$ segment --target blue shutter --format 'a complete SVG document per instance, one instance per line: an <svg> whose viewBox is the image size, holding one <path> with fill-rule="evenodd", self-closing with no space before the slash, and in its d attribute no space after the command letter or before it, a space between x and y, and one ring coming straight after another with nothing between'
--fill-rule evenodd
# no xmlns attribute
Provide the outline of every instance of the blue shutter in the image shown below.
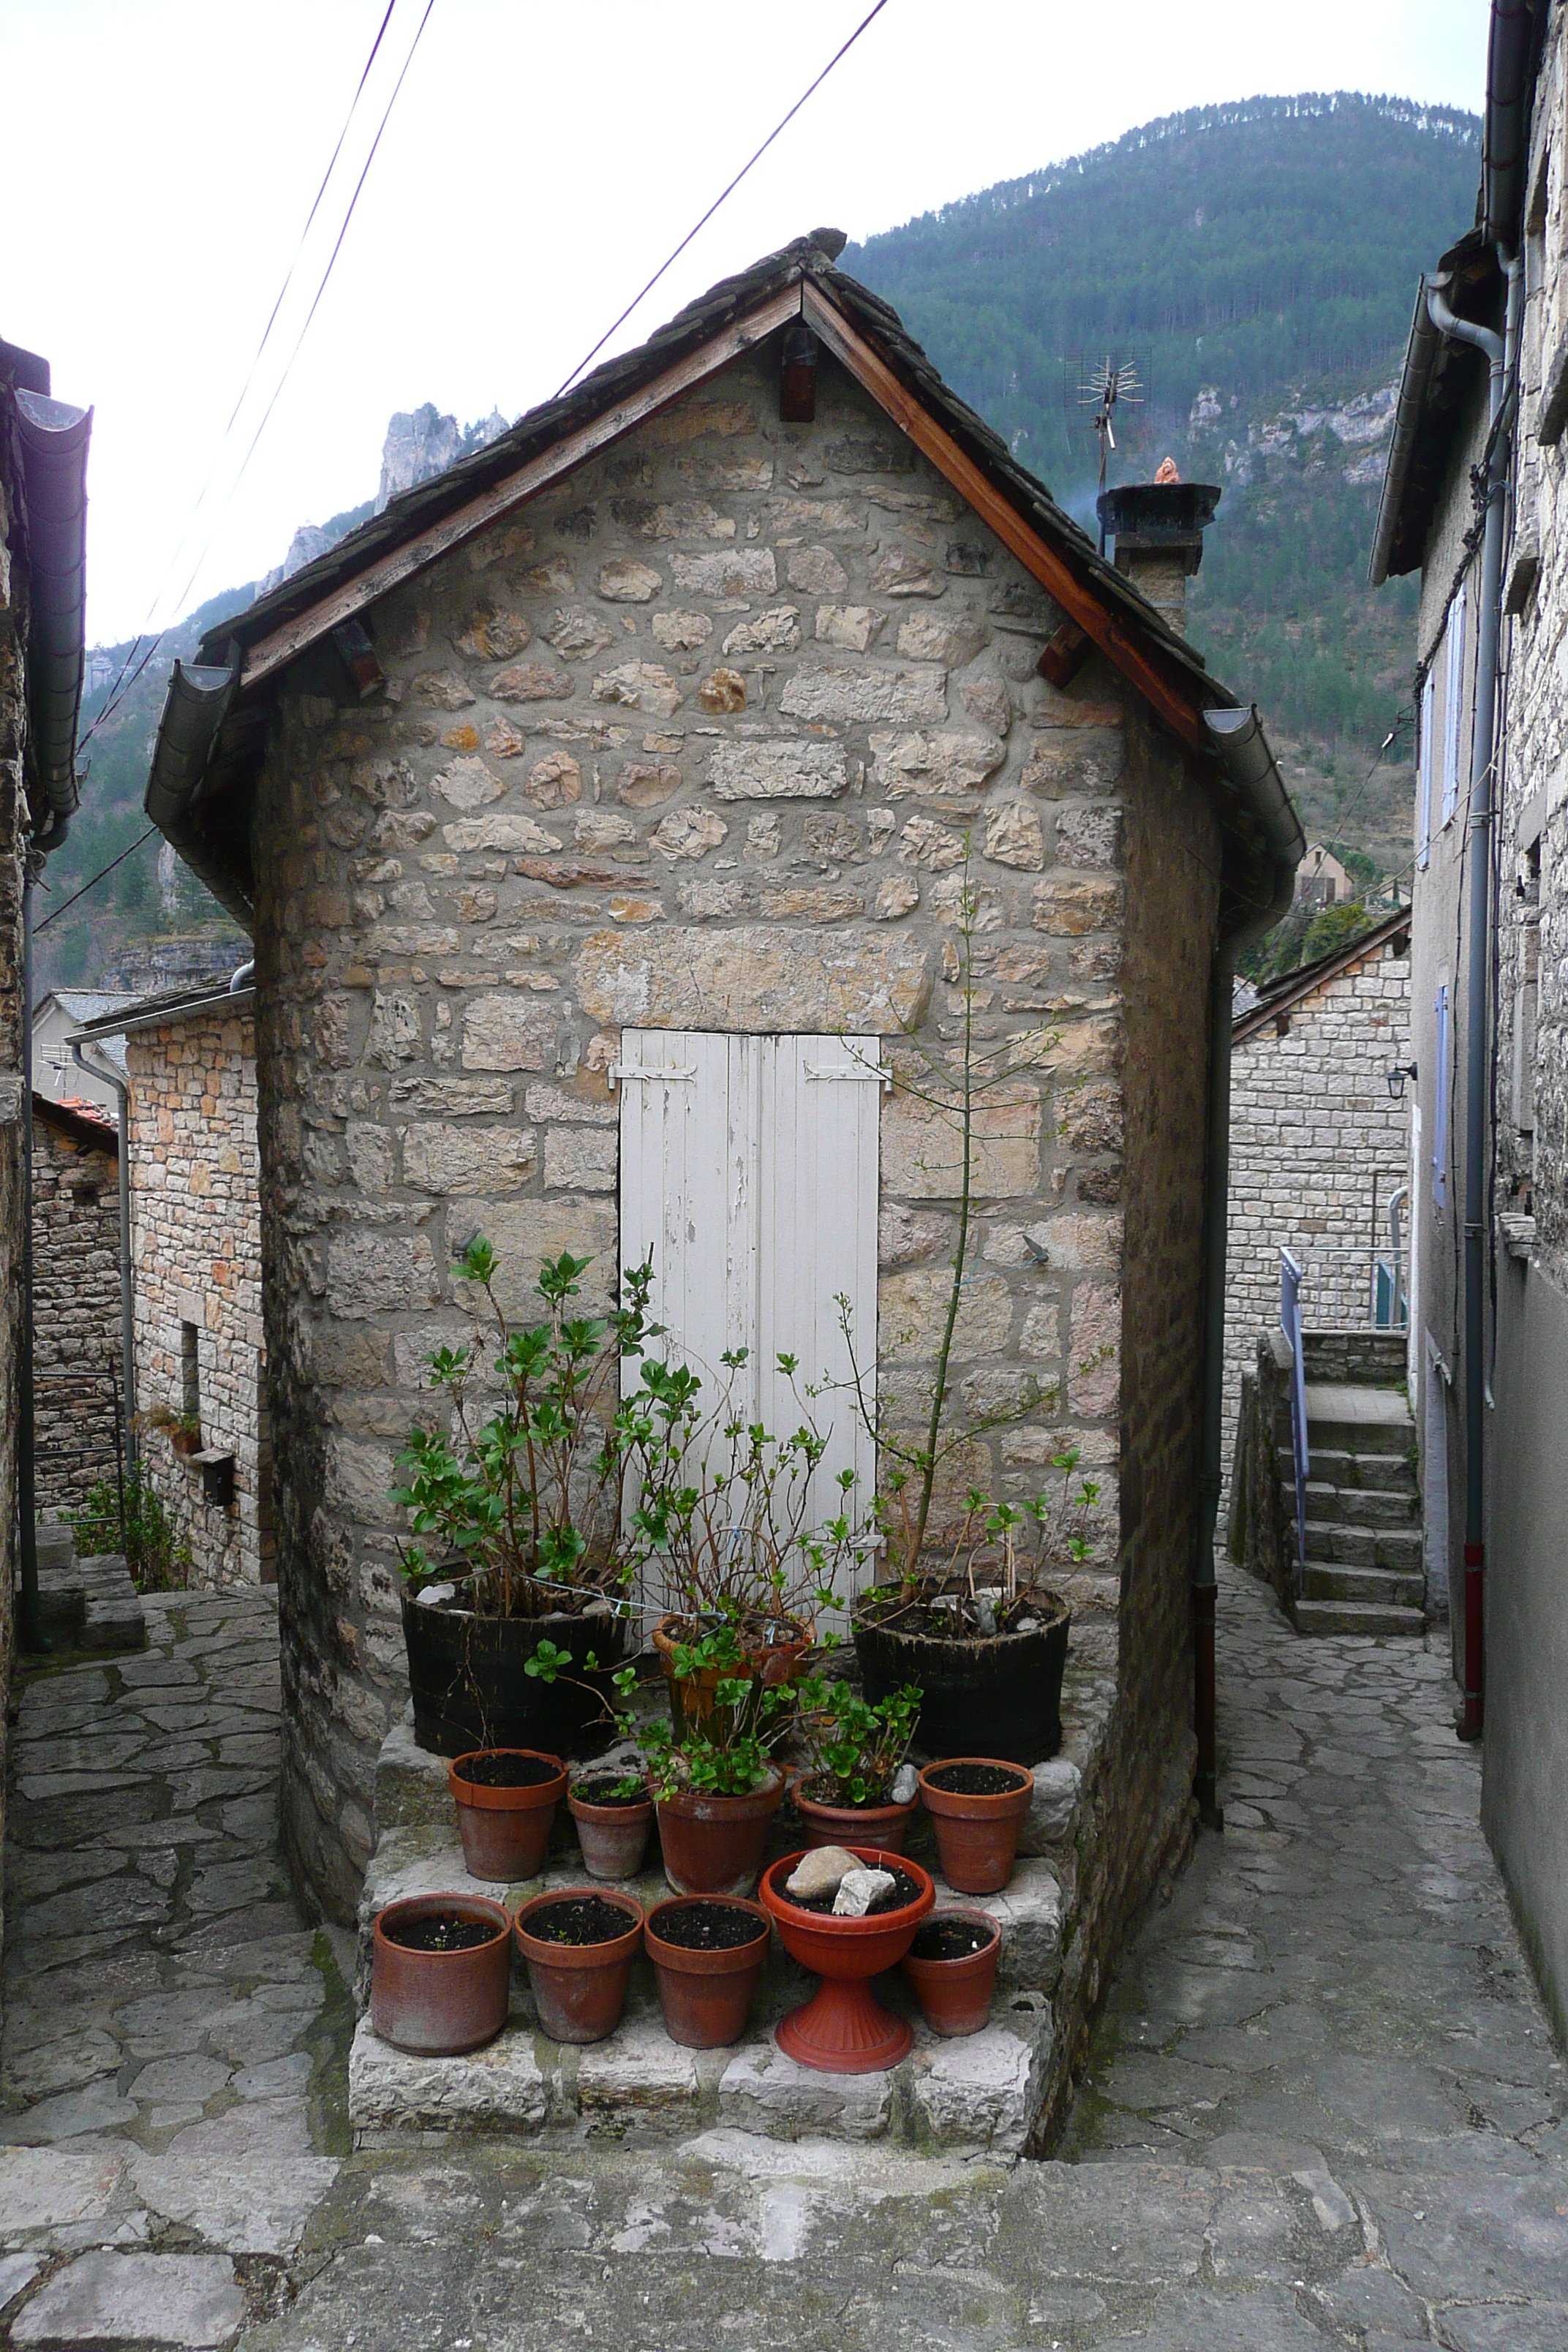
<svg viewBox="0 0 1568 2352"><path fill-rule="evenodd" d="M1416 844L1418 867L1425 869L1429 862L1435 715L1435 671L1429 667L1421 684L1418 721Z"/></svg>
<svg viewBox="0 0 1568 2352"><path fill-rule="evenodd" d="M1447 982L1440 984L1435 1004L1436 1040L1436 1073L1431 1159L1433 1200L1439 1210L1446 1205L1449 1118L1450 1066L1450 993Z"/></svg>
<svg viewBox="0 0 1568 2352"><path fill-rule="evenodd" d="M1462 583L1450 608L1447 632L1442 822L1446 826L1454 817L1458 799L1462 745L1467 606L1467 588Z"/></svg>

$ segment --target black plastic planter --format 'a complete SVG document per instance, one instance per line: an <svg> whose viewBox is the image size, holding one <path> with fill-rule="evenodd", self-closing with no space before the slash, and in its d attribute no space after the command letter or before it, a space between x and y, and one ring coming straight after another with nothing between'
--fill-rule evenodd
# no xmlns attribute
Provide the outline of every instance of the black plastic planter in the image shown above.
<svg viewBox="0 0 1568 2352"><path fill-rule="evenodd" d="M1034 1630L969 1641L935 1638L867 1621L858 1610L852 1632L867 1698L874 1705L907 1684L917 1684L924 1694L915 1743L933 1759L980 1755L1027 1766L1053 1757L1061 1745L1060 1695L1068 1642L1070 1612L1065 1607Z"/></svg>
<svg viewBox="0 0 1568 2352"><path fill-rule="evenodd" d="M615 1700L608 1671L620 1662L626 1642L626 1620L600 1611L587 1616L557 1614L531 1619L507 1619L415 1602L404 1597L403 1616L417 1745L435 1753L453 1758L480 1748L528 1748L563 1757L599 1753L611 1737L612 1727L600 1699ZM568 1653L572 1661L552 1683L526 1675L526 1663L544 1638ZM589 1674L584 1663L591 1652L605 1671Z"/></svg>

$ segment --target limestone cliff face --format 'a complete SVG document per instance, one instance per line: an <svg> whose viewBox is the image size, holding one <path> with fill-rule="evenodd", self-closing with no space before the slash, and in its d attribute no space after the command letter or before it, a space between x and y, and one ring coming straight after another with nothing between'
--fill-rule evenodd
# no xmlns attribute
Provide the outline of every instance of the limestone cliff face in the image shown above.
<svg viewBox="0 0 1568 2352"><path fill-rule="evenodd" d="M496 409L482 421L460 429L455 416L439 413L434 404L427 402L413 412L395 414L389 422L374 510L380 514L394 496L447 469L459 458L488 444L507 429L507 422Z"/></svg>

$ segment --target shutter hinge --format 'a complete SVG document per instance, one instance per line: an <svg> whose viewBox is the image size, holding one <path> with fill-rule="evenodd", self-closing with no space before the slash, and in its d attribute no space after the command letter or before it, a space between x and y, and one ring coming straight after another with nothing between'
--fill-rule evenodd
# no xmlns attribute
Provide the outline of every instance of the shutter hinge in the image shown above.
<svg viewBox="0 0 1568 2352"><path fill-rule="evenodd" d="M693 1081L698 1076L696 1066L661 1066L626 1065L618 1062L609 1065L605 1074L608 1084L613 1087L617 1080L643 1080L652 1082Z"/></svg>
<svg viewBox="0 0 1568 2352"><path fill-rule="evenodd" d="M805 1066L805 1075L808 1080L855 1080L870 1081L879 1084L885 1091L890 1091L893 1084L892 1073L879 1065L856 1063L848 1066Z"/></svg>

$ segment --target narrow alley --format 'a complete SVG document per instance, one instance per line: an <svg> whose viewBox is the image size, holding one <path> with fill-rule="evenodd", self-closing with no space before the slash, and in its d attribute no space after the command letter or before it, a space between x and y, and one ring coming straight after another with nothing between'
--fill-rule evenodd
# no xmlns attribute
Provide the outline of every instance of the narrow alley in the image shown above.
<svg viewBox="0 0 1568 2352"><path fill-rule="evenodd" d="M31 2347L161 2344L312 2352L365 2347L510 2352L599 2338L671 2352L723 2337L755 2347L1109 2347L1119 2352L1300 2352L1426 2342L1458 2352L1559 2352L1568 2342L1568 2135L1563 2076L1478 1823L1479 1759L1453 1739L1441 1641L1300 1640L1262 1590L1233 1575L1222 1594L1226 1835L1205 1835L1172 1903L1147 1921L1111 1993L1062 2157L1012 2171L712 2129L673 2148L578 2140L523 2152L477 2141L347 2156L342 2116L348 2010L334 1957L346 1942L299 1924L273 1853L275 1657L266 1600L170 1596L153 1604L146 1654L39 1676L23 1691L16 1754L8 1995L0 2203L5 2341Z"/></svg>

